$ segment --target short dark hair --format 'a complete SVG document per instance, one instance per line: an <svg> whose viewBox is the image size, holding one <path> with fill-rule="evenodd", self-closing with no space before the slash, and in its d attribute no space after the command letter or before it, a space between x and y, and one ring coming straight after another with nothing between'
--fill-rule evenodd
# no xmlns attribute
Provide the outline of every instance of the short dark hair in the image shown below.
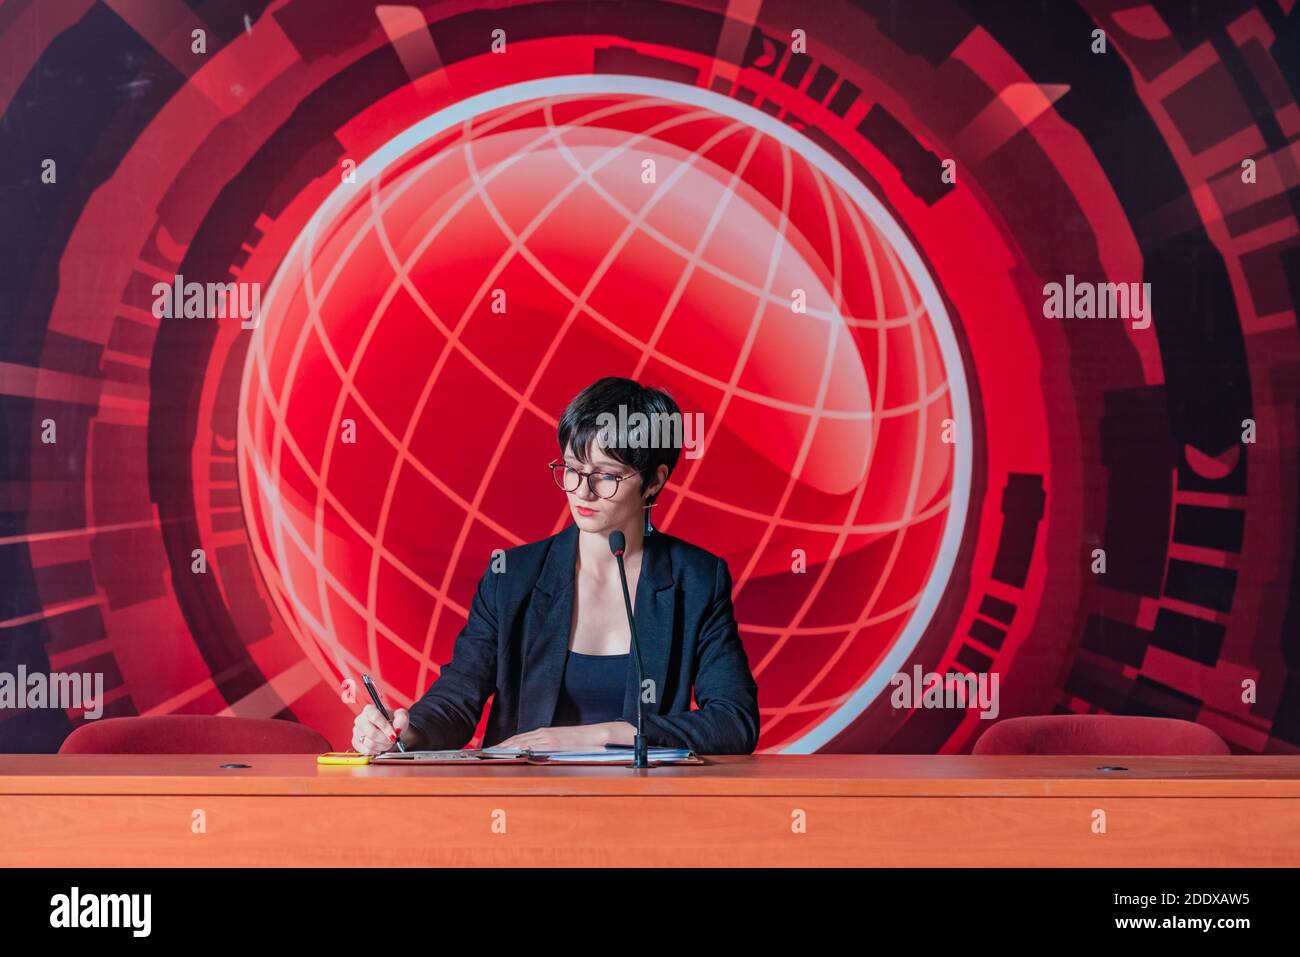
<svg viewBox="0 0 1300 957"><path fill-rule="evenodd" d="M653 483L660 464L667 465L670 476L676 465L680 454L679 444L646 441L635 443L627 441L627 436L620 433L618 441L608 446L601 440L607 434L601 419L602 415L611 415L621 423L640 412L650 424L661 421L665 414L682 425L679 406L668 392L641 384L631 379L611 376L597 380L573 398L559 419L558 438L561 455L569 445L579 462L586 464L587 451L593 439L611 457L640 473L643 490ZM620 416L620 407L626 409L626 416Z"/></svg>

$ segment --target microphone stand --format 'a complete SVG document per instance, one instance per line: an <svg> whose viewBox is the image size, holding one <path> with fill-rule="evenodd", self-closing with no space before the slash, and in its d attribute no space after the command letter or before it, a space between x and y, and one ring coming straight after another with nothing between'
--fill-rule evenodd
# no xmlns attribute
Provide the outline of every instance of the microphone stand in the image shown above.
<svg viewBox="0 0 1300 957"><path fill-rule="evenodd" d="M621 531L615 531L609 537L611 550L617 561L627 617L631 634L631 643L637 671L636 694L636 733L634 739L634 754L633 769L649 769L647 740L644 735L643 708L642 698L643 668L624 563L625 537Z"/></svg>

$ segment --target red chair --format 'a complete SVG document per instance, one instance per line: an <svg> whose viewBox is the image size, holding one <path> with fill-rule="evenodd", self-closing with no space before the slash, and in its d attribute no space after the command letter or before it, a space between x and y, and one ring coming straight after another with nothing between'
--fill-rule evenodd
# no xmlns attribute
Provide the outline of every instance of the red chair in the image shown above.
<svg viewBox="0 0 1300 957"><path fill-rule="evenodd" d="M1015 717L997 723L977 740L972 750L972 754L1037 755L1227 755L1231 750L1221 737L1208 727L1180 719L1135 716L1071 714Z"/></svg>
<svg viewBox="0 0 1300 957"><path fill-rule="evenodd" d="M160 715L152 716L112 718L86 722L71 733L62 743L58 754L320 754L331 750L328 740L312 728L298 723L284 720L193 715Z"/></svg>

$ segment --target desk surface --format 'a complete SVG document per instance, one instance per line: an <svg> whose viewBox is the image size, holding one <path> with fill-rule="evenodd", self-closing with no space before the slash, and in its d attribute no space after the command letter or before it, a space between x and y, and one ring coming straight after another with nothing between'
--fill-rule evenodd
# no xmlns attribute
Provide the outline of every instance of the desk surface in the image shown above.
<svg viewBox="0 0 1300 957"><path fill-rule="evenodd" d="M1300 866L1300 757L1016 757L768 754L709 758L706 765L637 771L609 766L317 766L314 755L88 756L0 755L0 866L510 866L514 865L725 866ZM1130 770L1106 773L1098 767L1119 764ZM249 764L247 769L222 769L230 761Z"/></svg>
<svg viewBox="0 0 1300 957"><path fill-rule="evenodd" d="M1074 796L1184 797L1300 797L1300 756L1158 757L1126 756L813 755L708 756L706 766L660 767L639 772L623 767L317 765L313 755L0 755L0 795L38 794L425 795L467 796L497 794L543 795L814 796L838 797L931 796L1063 797ZM249 763L248 769L224 769L221 763ZM1098 769L1117 764L1129 770L1117 772Z"/></svg>

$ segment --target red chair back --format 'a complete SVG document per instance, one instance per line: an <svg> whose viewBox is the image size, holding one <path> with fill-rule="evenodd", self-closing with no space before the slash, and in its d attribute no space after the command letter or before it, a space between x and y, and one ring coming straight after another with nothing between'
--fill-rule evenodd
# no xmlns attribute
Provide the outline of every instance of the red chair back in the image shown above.
<svg viewBox="0 0 1300 957"><path fill-rule="evenodd" d="M1108 715L1047 715L1009 718L994 725L977 740L972 750L972 754L1046 755L1227 755L1231 750L1221 737L1210 728L1185 720L1155 717Z"/></svg>
<svg viewBox="0 0 1300 957"><path fill-rule="evenodd" d="M314 729L298 723L284 720L193 715L161 715L104 719L85 722L65 739L59 750L59 754L240 754L323 753L331 750L328 740Z"/></svg>

